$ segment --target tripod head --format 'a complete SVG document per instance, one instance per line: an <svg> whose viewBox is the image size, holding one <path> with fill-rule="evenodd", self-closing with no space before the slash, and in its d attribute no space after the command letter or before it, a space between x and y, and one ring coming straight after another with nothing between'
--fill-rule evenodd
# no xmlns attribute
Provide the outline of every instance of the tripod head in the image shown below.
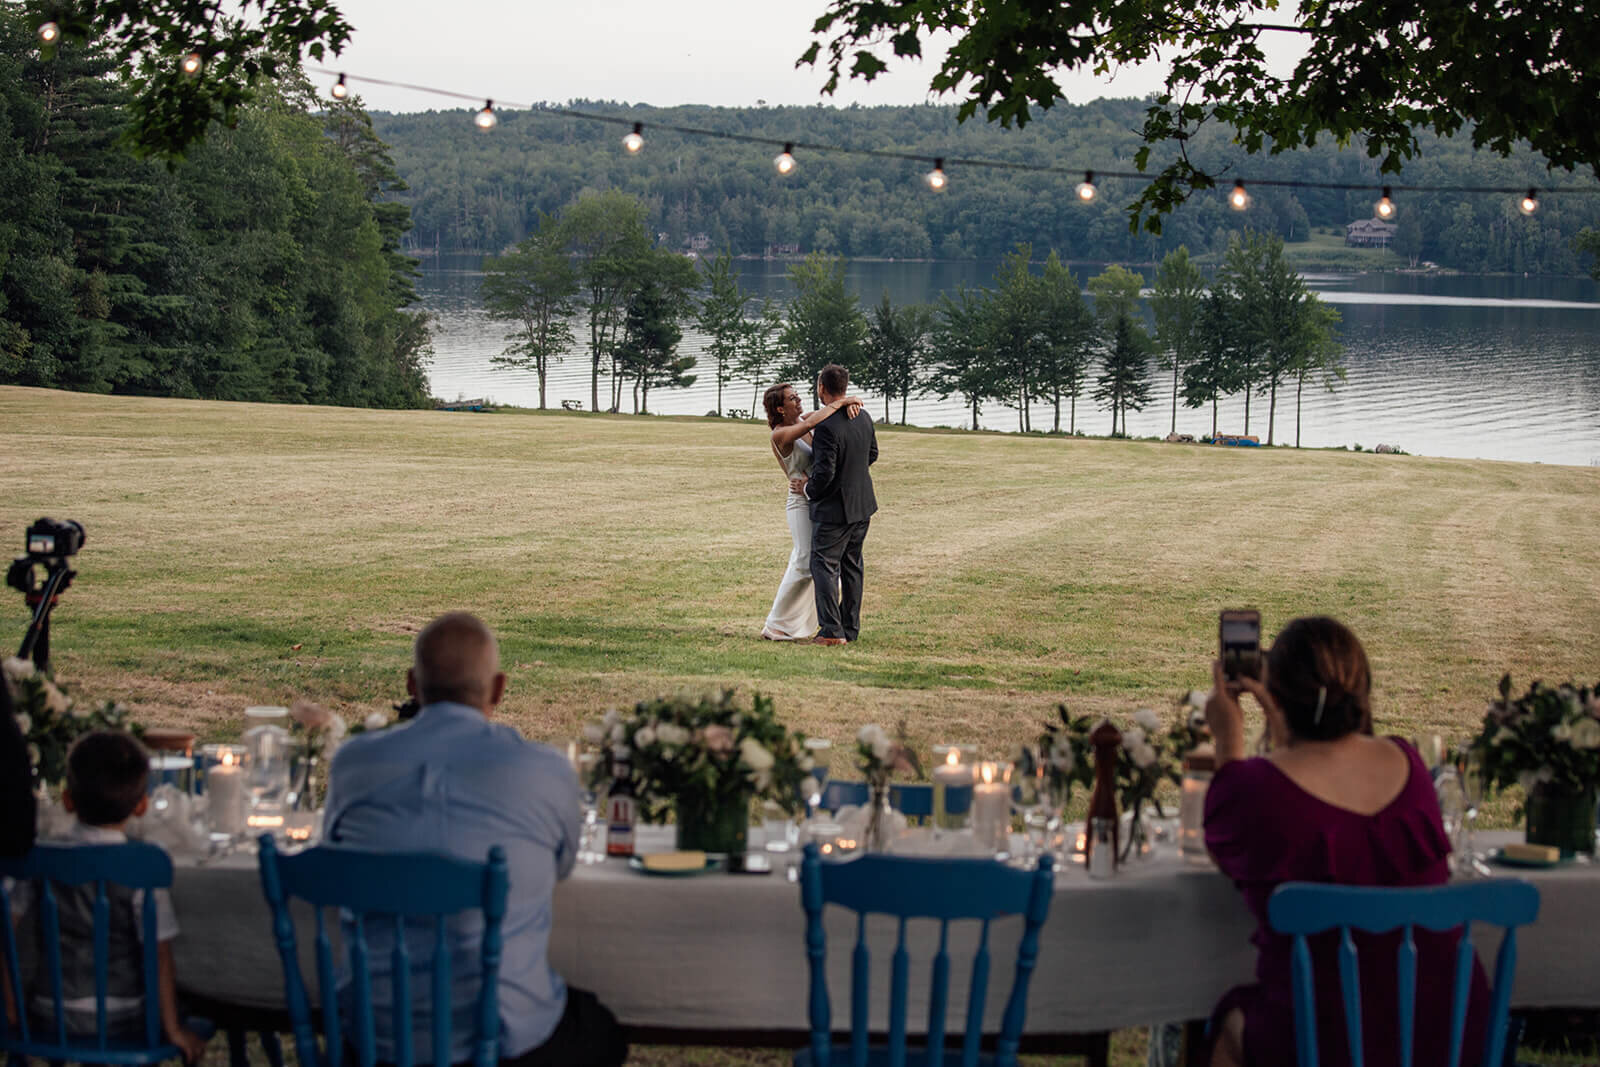
<svg viewBox="0 0 1600 1067"><path fill-rule="evenodd" d="M7 585L23 593L28 606L34 609L33 616L17 655L22 659L32 658L37 669L47 672L49 659L49 619L51 611L76 574L67 561L81 549L86 537L83 526L76 521L41 518L27 528L25 539L26 554L13 560L7 572ZM42 566L44 573L43 581L39 580L38 571Z"/></svg>

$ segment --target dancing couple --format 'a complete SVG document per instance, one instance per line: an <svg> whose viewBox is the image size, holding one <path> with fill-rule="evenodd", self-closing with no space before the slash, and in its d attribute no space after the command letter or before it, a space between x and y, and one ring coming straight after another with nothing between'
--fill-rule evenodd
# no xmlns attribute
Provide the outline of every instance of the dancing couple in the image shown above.
<svg viewBox="0 0 1600 1067"><path fill-rule="evenodd" d="M874 428L860 398L848 395L849 377L845 367L830 363L818 374L817 389L824 406L805 416L799 394L790 383L775 384L763 394L772 451L791 483L785 511L794 546L761 637L771 640L810 640L822 645L839 646L858 639L864 570L862 550L870 519L877 509L869 467L879 456Z"/></svg>

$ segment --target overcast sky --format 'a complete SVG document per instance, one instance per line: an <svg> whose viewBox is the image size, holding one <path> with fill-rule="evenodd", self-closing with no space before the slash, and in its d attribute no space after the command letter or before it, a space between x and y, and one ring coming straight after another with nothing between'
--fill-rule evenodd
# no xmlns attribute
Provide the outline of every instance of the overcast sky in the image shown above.
<svg viewBox="0 0 1600 1067"><path fill-rule="evenodd" d="M351 74L415 83L516 103L600 99L665 106L687 104L746 106L758 103L803 105L816 104L825 75L814 68L795 69L795 59L809 46L811 22L827 7L824 0L457 0L335 0L356 31L344 54L326 65ZM927 84L938 68L936 59L895 65L871 84L846 83L832 101L842 104L902 104L927 102ZM1068 100L1078 103L1103 96L1140 96L1161 86L1161 69L1126 70L1110 81L1085 75L1062 80ZM350 82L373 110L417 111L465 106L432 95Z"/></svg>

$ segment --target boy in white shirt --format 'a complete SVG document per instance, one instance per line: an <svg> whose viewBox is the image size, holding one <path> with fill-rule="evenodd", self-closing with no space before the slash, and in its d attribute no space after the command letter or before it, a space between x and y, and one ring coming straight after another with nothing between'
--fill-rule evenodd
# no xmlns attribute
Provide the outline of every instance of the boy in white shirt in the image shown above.
<svg viewBox="0 0 1600 1067"><path fill-rule="evenodd" d="M63 806L77 817L69 833L45 843L57 845L125 844L125 822L146 811L149 756L136 739L121 731L97 731L80 738L69 753ZM111 914L108 970L107 1025L114 1037L143 1035L143 891L107 884ZM65 1010L69 1033L88 1036L95 1035L95 984L93 946L93 888L56 886ZM155 889L160 1017L165 1037L182 1050L187 1061L194 1064L202 1055L206 1041L183 1025L179 1017L174 963L170 943L180 930L166 889ZM31 979L30 1017L50 1027L54 1010L42 952L36 952ZM19 882L11 892L13 922L20 924L35 900L36 885Z"/></svg>

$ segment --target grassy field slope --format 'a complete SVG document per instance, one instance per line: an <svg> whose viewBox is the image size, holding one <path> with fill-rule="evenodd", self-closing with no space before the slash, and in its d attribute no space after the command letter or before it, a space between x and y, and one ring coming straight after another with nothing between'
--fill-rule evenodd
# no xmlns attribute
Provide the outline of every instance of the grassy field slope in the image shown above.
<svg viewBox="0 0 1600 1067"><path fill-rule="evenodd" d="M770 691L795 725L839 739L865 721L906 718L917 740L976 740L988 747L1024 738L1058 700L1088 711L1169 705L1179 691L1205 684L1220 606L1259 606L1269 633L1294 614L1330 612L1354 626L1374 658L1382 727L1465 734L1506 669L1519 680L1600 677L1600 536L1595 536L1600 470L1394 456L883 430L875 478L882 507L868 538L863 640L845 650L772 644L756 637L789 551L781 478L760 426L747 423L555 414L392 412L107 397L0 388L0 532L20 549L24 525L41 514L80 519L89 530L78 581L57 609L57 672L83 694L124 698L148 721L190 724L209 737L236 732L244 705L312 696L357 713L400 699L411 634L435 612L460 606L480 612L500 634L512 685L504 713L533 737L565 737L604 706L664 691L738 685ZM4 617L15 641L26 623L20 595L9 592Z"/></svg>

